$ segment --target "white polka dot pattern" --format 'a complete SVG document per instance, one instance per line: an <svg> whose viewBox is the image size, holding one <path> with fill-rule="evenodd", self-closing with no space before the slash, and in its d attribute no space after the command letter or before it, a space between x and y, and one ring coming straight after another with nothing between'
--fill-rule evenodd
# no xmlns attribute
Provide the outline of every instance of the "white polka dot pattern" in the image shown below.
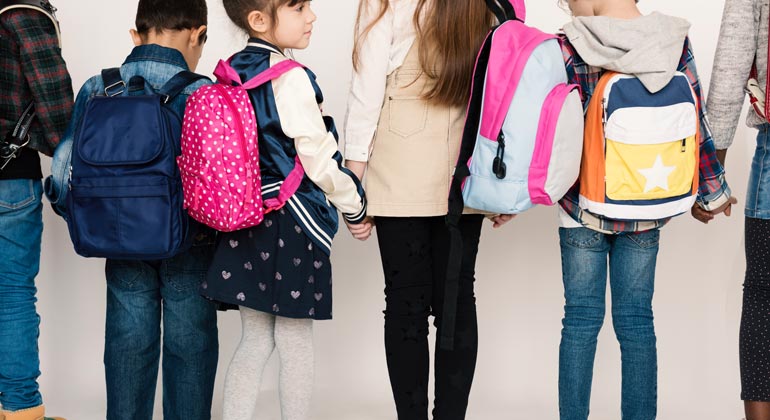
<svg viewBox="0 0 770 420"><path fill-rule="evenodd" d="M214 84L202 87L189 97L185 113L181 143L182 153L178 160L182 178L184 194L184 206L195 220L220 231L229 232L257 225L264 219L258 147L258 131L255 114L250 102L247 91L241 87Z"/></svg>

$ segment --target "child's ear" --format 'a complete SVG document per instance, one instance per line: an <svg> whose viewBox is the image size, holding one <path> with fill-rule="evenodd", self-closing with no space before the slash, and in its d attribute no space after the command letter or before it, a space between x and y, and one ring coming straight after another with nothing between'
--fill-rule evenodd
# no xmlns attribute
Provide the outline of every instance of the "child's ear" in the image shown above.
<svg viewBox="0 0 770 420"><path fill-rule="evenodd" d="M270 20L268 16L264 13L260 11L253 11L248 14L247 19L250 29L254 32L259 34L268 32L270 25Z"/></svg>
<svg viewBox="0 0 770 420"><path fill-rule="evenodd" d="M135 46L139 46L145 44L145 40L143 38L138 32L136 29L131 29L129 32L133 42Z"/></svg>
<svg viewBox="0 0 770 420"><path fill-rule="evenodd" d="M190 33L189 42L190 47L199 47L204 45L206 41L207 35L206 36L207 28L206 24L199 27L192 29Z"/></svg>

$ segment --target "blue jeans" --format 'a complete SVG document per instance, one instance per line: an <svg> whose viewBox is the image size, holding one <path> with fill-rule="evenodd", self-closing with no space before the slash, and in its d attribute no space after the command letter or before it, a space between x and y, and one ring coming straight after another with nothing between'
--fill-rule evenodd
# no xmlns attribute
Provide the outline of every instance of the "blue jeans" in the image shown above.
<svg viewBox="0 0 770 420"><path fill-rule="evenodd" d="M40 180L18 179L14 180L0 180L0 249L2 253L0 260L0 402L4 410L13 411L34 407L43 404L36 381L40 374L38 353L39 317L35 309L36 297L35 277L38 273L41 247L42 224L42 188Z"/></svg>
<svg viewBox="0 0 770 420"><path fill-rule="evenodd" d="M215 304L199 296L199 288L206 275L213 253L213 245L192 246L189 251L163 261L132 261L106 260L107 290L107 310L104 360L107 391L107 420L151 420L162 344L163 362L163 417L167 420L207 420L211 418L211 407L218 356L218 342Z"/></svg>
<svg viewBox="0 0 770 420"><path fill-rule="evenodd" d="M747 192L745 210L745 216L757 219L770 219L770 125L766 124L760 127L757 137L756 148L752 162Z"/></svg>
<svg viewBox="0 0 770 420"><path fill-rule="evenodd" d="M605 315L605 295L609 267L613 327L621 348L622 376L622 394L621 411L623 420L652 420L656 418L657 404L657 364L656 339L653 323L652 300L654 288L654 277L659 241L659 230L625 235L607 235L584 228L559 228L566 305L559 358L559 404L561 420L583 420L588 419L593 371L597 340Z"/></svg>

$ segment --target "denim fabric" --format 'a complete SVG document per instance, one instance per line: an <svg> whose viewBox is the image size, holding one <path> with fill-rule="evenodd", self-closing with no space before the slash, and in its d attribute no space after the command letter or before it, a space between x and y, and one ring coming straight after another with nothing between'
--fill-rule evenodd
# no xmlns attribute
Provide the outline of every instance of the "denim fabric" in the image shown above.
<svg viewBox="0 0 770 420"><path fill-rule="evenodd" d="M54 154L52 163L51 174L45 181L45 193L57 213L66 218L66 195L68 191L68 185L72 146L73 139L82 120L88 100L97 95L104 95L104 85L100 75L89 79L79 91L71 120L66 132ZM142 76L149 87L156 91L160 90L164 84L180 71L189 70L182 54L177 50L153 44L135 47L120 69L123 80L128 83L133 76ZM187 98L199 87L210 82L205 80L201 80L188 86L167 105L181 116L183 115Z"/></svg>
<svg viewBox="0 0 770 420"><path fill-rule="evenodd" d="M745 216L757 219L770 219L770 125L766 124L759 127L759 131L757 136L756 149L753 157L748 185L745 209Z"/></svg>
<svg viewBox="0 0 770 420"><path fill-rule="evenodd" d="M155 262L110 260L106 263L107 289L107 309L104 363L107 388L107 420L151 420L152 415L159 363L162 347L163 404L164 420L210 420L214 382L218 358L218 343L215 304L201 297L197 291L206 275L214 250L213 243L200 246L194 246L188 251L170 259Z"/></svg>
<svg viewBox="0 0 770 420"><path fill-rule="evenodd" d="M621 348L622 378L622 394L621 411L623 420L652 420L656 418L657 404L657 363L656 340L653 323L652 300L654 289L654 277L660 233L657 229L633 234L621 235L607 235L585 228L559 228L563 278L566 300L559 360L559 404L561 420L584 420L588 419L594 360L598 336L605 316L605 296L608 274L610 283L613 327Z"/></svg>
<svg viewBox="0 0 770 420"><path fill-rule="evenodd" d="M38 390L37 379L40 375L38 350L39 318L35 308L36 298L35 278L38 273L41 245L42 225L42 189L40 180L19 179L0 181L0 249L2 253L0 260L0 402L5 410L14 411L40 405L42 400Z"/></svg>

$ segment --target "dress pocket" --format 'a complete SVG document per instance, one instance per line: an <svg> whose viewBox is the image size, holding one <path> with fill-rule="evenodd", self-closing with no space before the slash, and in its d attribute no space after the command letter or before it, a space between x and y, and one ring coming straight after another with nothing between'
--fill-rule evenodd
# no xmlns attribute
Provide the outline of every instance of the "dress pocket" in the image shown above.
<svg viewBox="0 0 770 420"><path fill-rule="evenodd" d="M390 132L404 138L408 138L416 135L425 130L427 122L428 112L428 102L421 97L417 96L396 96L395 95L387 97L389 116L388 127Z"/></svg>

